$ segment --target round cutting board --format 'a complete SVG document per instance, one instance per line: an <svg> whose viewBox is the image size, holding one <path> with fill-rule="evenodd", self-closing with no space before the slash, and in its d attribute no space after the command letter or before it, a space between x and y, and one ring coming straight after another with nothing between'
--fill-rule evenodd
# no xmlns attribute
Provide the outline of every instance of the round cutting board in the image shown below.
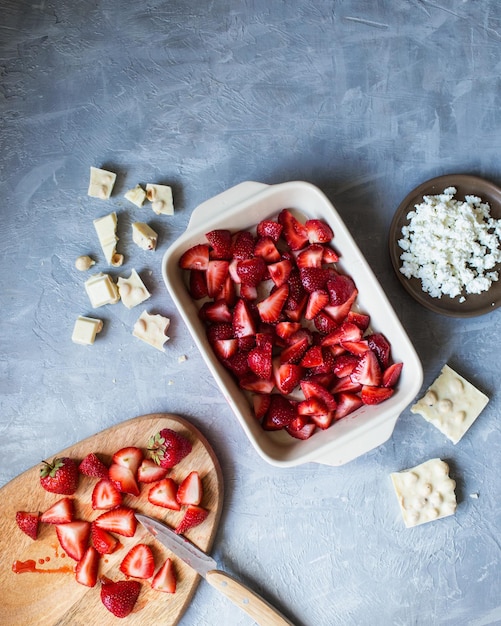
<svg viewBox="0 0 501 626"><path fill-rule="evenodd" d="M57 624L115 626L118 620L103 605L100 599L100 583L91 589L76 582L74 571L76 562L66 555L59 545L54 526L40 523L38 539L34 541L18 529L15 519L16 511L44 511L63 496L46 492L39 484L39 466L35 466L11 481L0 490L2 513L0 517L0 600L2 623L20 626L53 626ZM204 436L186 420L173 415L158 413L131 419L86 439L52 456L69 456L79 461L93 451L109 465L113 453L122 447L135 446L146 449L149 438L163 428L170 428L186 436L193 444L192 452L168 473L177 483L192 470L198 470L202 479L204 493L202 505L211 512L204 522L186 533L186 537L204 551L209 552L215 536L223 505L223 485L221 469L215 454ZM151 545L157 569L167 556L173 559L178 581L175 595L152 590L149 581L142 581L142 590L132 613L124 620L129 625L159 624L170 626L177 624L189 604L200 579L198 574L162 546L139 525L133 538L119 537L120 546L113 554L101 556L99 576L114 580L125 579L118 568L127 551L138 542ZM124 504L173 526L182 518L183 511L173 511L150 504L147 499L148 485L140 485L141 496L124 496ZM101 513L91 508L91 494L97 479L81 476L75 499L76 517L92 521Z"/></svg>

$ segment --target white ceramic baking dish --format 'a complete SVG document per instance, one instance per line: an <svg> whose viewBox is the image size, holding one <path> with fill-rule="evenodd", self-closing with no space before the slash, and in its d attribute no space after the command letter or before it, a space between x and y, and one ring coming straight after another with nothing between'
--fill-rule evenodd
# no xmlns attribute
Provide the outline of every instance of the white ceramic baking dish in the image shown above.
<svg viewBox="0 0 501 626"><path fill-rule="evenodd" d="M423 376L421 363L408 337L381 287L337 212L323 193L313 185L299 181L273 185L267 185L255 182L244 182L199 205L193 212L186 231L164 254L162 269L164 281L178 309L207 365L253 446L263 459L276 466L287 467L313 462L336 466L344 464L377 447L389 439L400 414L415 397L422 384ZM205 240L205 233L217 228L226 228L234 231L254 228L261 219L276 217L282 208L287 208L303 219L320 218L328 222L334 232L334 245L340 256L339 269L353 277L359 291L357 300L360 310L371 315L371 330L383 333L391 343L393 360L402 361L404 365L396 392L389 400L374 406L364 406L322 431L318 430L307 440L298 440L281 431L275 432L264 431L254 416L248 398L214 355L206 337L204 326L198 317L198 308L186 289L186 273L178 268L179 257L190 247Z"/></svg>

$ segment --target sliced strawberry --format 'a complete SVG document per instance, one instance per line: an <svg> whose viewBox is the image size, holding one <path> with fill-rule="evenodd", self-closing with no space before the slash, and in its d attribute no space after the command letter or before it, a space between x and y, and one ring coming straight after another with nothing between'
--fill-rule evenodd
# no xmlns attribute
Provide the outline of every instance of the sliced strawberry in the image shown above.
<svg viewBox="0 0 501 626"><path fill-rule="evenodd" d="M343 378L350 375L358 364L359 360L357 356L350 354L341 354L335 358L333 369L334 374L339 378Z"/></svg>
<svg viewBox="0 0 501 626"><path fill-rule="evenodd" d="M257 419L260 420L263 418L269 408L271 400L271 396L262 394L254 394L252 399L253 401L253 405L254 413Z"/></svg>
<svg viewBox="0 0 501 626"><path fill-rule="evenodd" d="M232 324L228 322L224 323L214 323L207 327L206 332L208 340L212 344L218 340L230 339L234 337Z"/></svg>
<svg viewBox="0 0 501 626"><path fill-rule="evenodd" d="M79 465L79 472L89 477L102 478L108 478L108 468L99 458L95 453L89 453L81 462Z"/></svg>
<svg viewBox="0 0 501 626"><path fill-rule="evenodd" d="M158 591L168 593L175 593L176 589L177 581L173 563L171 559L168 557L155 574L151 583L152 588Z"/></svg>
<svg viewBox="0 0 501 626"><path fill-rule="evenodd" d="M271 379L272 369L272 340L268 336L258 333L256 337L257 346L250 351L248 355L248 363L251 370L260 378L267 380Z"/></svg>
<svg viewBox="0 0 501 626"><path fill-rule="evenodd" d="M314 433L316 429L316 425L312 422L305 423L301 428L291 428L291 425L286 427L287 432L293 437L300 440L306 440L310 438Z"/></svg>
<svg viewBox="0 0 501 626"><path fill-rule="evenodd" d="M258 239L255 245L254 252L255 256L262 257L266 263L276 263L281 259L281 255L276 246L274 241L271 237L265 236Z"/></svg>
<svg viewBox="0 0 501 626"><path fill-rule="evenodd" d="M176 494L176 498L180 505L199 505L202 500L203 494L203 487L201 477L197 471L193 470L186 476L179 486Z"/></svg>
<svg viewBox="0 0 501 626"><path fill-rule="evenodd" d="M323 261L324 249L322 245L318 244L312 244L303 250L299 253L296 260L298 268L307 268L305 267L321 268Z"/></svg>
<svg viewBox="0 0 501 626"><path fill-rule="evenodd" d="M65 524L56 525L56 532L60 545L69 557L77 561L81 560L87 548L91 526L90 522L82 520L76 520Z"/></svg>
<svg viewBox="0 0 501 626"><path fill-rule="evenodd" d="M307 292L303 286L300 273L298 269L293 269L290 274L287 283L289 286L289 296L286 305L286 309L293 311L301 308L307 299Z"/></svg>
<svg viewBox="0 0 501 626"><path fill-rule="evenodd" d="M184 516L174 530L178 534L182 534L186 532L190 529L200 524L208 517L209 511L208 511L202 507L195 505L188 505L185 512Z"/></svg>
<svg viewBox="0 0 501 626"><path fill-rule="evenodd" d="M343 304L348 301L356 290L355 284L352 278L346 275L333 272L327 283L327 290L329 294L331 304L335 306Z"/></svg>
<svg viewBox="0 0 501 626"><path fill-rule="evenodd" d="M304 370L301 366L289 363L280 364L279 358L273 362L273 374L276 387L282 394L287 395L291 393L298 385L303 375Z"/></svg>
<svg viewBox="0 0 501 626"><path fill-rule="evenodd" d="M270 406L263 420L263 428L266 430L279 430L289 425L296 415L296 411L295 404L283 396L278 394L272 394L271 399Z"/></svg>
<svg viewBox="0 0 501 626"><path fill-rule="evenodd" d="M173 510L180 510L180 506L176 497L178 486L172 478L167 477L154 484L150 489L148 493L148 501L153 504Z"/></svg>
<svg viewBox="0 0 501 626"><path fill-rule="evenodd" d="M115 508L122 504L122 494L118 489L113 481L109 479L101 479L94 487L91 498L92 509L107 510Z"/></svg>
<svg viewBox="0 0 501 626"><path fill-rule="evenodd" d="M237 274L241 282L255 287L263 280L267 273L267 269L265 261L260 257L254 257L252 258L239 261L236 267Z"/></svg>
<svg viewBox="0 0 501 626"><path fill-rule="evenodd" d="M310 420L319 428L323 430L327 429L331 424L333 420L334 411L327 411L322 414L314 414L310 416Z"/></svg>
<svg viewBox="0 0 501 626"><path fill-rule="evenodd" d="M398 381L403 367L403 362L395 363L384 370L382 380L382 385L385 387L394 387Z"/></svg>
<svg viewBox="0 0 501 626"><path fill-rule="evenodd" d="M314 291L325 288L331 275L331 270L319 267L304 267L300 269L300 276L303 287L308 293L312 293Z"/></svg>
<svg viewBox="0 0 501 626"><path fill-rule="evenodd" d="M257 287L248 284L242 283L240 289L239 293L240 297L247 301L252 301L256 300L258 296L258 292Z"/></svg>
<svg viewBox="0 0 501 626"><path fill-rule="evenodd" d="M255 376L250 370L248 362L248 357L247 352L243 351L237 351L235 354L224 362L225 366L240 380L245 376L250 373Z"/></svg>
<svg viewBox="0 0 501 626"><path fill-rule="evenodd" d="M114 463L127 468L135 475L139 466L143 459L143 453L140 448L133 446L128 446L120 449L113 454L112 461Z"/></svg>
<svg viewBox="0 0 501 626"><path fill-rule="evenodd" d="M142 579L147 579L153 576L155 567L153 554L150 547L146 544L140 543L133 546L126 554L119 567L120 571L127 576Z"/></svg>
<svg viewBox="0 0 501 626"><path fill-rule="evenodd" d="M230 339L225 339L217 340L213 343L213 347L214 351L219 358L224 359L229 359L236 353L239 346L238 339L234 338Z"/></svg>
<svg viewBox="0 0 501 626"><path fill-rule="evenodd" d="M344 392L356 393L361 391L362 385L359 383L353 381L350 375L346 375L336 380L336 381L329 389L332 394L337 398L337 394Z"/></svg>
<svg viewBox="0 0 501 626"><path fill-rule="evenodd" d="M114 615L119 618L125 618L132 612L139 596L141 589L141 585L139 581L131 580L123 580L115 582L111 581L102 582L100 594L103 605Z"/></svg>
<svg viewBox="0 0 501 626"><path fill-rule="evenodd" d="M193 270L207 270L209 261L209 244L197 244L186 251L179 259L179 265L182 269Z"/></svg>
<svg viewBox="0 0 501 626"><path fill-rule="evenodd" d="M266 298L257 304L258 311L262 321L269 323L277 322L280 318L281 313L289 294L289 288L287 284L283 284L274 291Z"/></svg>
<svg viewBox="0 0 501 626"><path fill-rule="evenodd" d="M361 395L361 399L363 403L367 405L371 405L378 404L388 399L392 396L394 392L394 388L388 387L377 387L368 385L362 386Z"/></svg>
<svg viewBox="0 0 501 626"><path fill-rule="evenodd" d="M342 341L340 345L349 352L354 355L358 356L362 355L369 350L369 345L367 340L362 339L358 341Z"/></svg>
<svg viewBox="0 0 501 626"><path fill-rule="evenodd" d="M360 408L363 404L360 396L352 392L347 391L336 394L337 401L337 405L336 409L334 413L334 420L340 419Z"/></svg>
<svg viewBox="0 0 501 626"><path fill-rule="evenodd" d="M239 260L250 259L254 256L254 247L255 243L253 235L248 231L241 231L236 233L234 237L233 244L232 253L233 259Z"/></svg>
<svg viewBox="0 0 501 626"><path fill-rule="evenodd" d="M330 305L326 306L324 310L335 322L339 324L345 321L351 310L356 300L358 295L358 291L356 289L349 298L343 304L335 305Z"/></svg>
<svg viewBox="0 0 501 626"><path fill-rule="evenodd" d="M338 325L325 311L321 311L313 320L315 326L318 331L323 334L328 334L336 329Z"/></svg>
<svg viewBox="0 0 501 626"><path fill-rule="evenodd" d="M313 396L300 402L297 407L297 411L299 415L308 416L317 415L321 415L327 413L328 411L326 403L319 397Z"/></svg>
<svg viewBox="0 0 501 626"><path fill-rule="evenodd" d="M215 323L227 323L232 321L232 314L227 304L224 299L219 299L213 302L205 302L199 310L199 317L204 321Z"/></svg>
<svg viewBox="0 0 501 626"><path fill-rule="evenodd" d="M299 322L290 322L286 321L284 322L280 322L275 326L277 335L288 343L288 341L296 332L300 330L302 326Z"/></svg>
<svg viewBox="0 0 501 626"><path fill-rule="evenodd" d="M375 333L365 337L369 343L369 347L374 351L377 356L382 369L386 369L390 363L391 357L391 347L389 342L386 338L382 333Z"/></svg>
<svg viewBox="0 0 501 626"><path fill-rule="evenodd" d="M202 299L208 295L207 283L206 278L206 270L191 270L189 280L189 292L193 299L198 300Z"/></svg>
<svg viewBox="0 0 501 626"><path fill-rule="evenodd" d="M235 284L232 279L230 275L228 274L225 279L218 292L216 293L215 298L219 300L220 299L224 301L231 307L235 304L237 297Z"/></svg>
<svg viewBox="0 0 501 626"><path fill-rule="evenodd" d="M354 324L349 322L344 322L337 328L322 339L322 346L333 346L337 344L342 344L345 342L350 342L359 341L362 337L362 332L360 328Z"/></svg>
<svg viewBox="0 0 501 626"><path fill-rule="evenodd" d="M279 287L287 282L293 268L292 263L288 260L282 260L275 263L268 264L268 271L271 278L275 285Z"/></svg>
<svg viewBox="0 0 501 626"><path fill-rule="evenodd" d="M306 246L309 241L307 231L304 225L296 218L292 214L288 209L283 209L278 216L278 222L282 225L283 229L282 233L287 243L292 250L299 250Z"/></svg>
<svg viewBox="0 0 501 626"><path fill-rule="evenodd" d="M81 560L77 564L75 569L76 577L76 581L81 584L88 587L95 587L97 580L100 556L98 551L93 546L89 546L85 552Z"/></svg>
<svg viewBox="0 0 501 626"><path fill-rule="evenodd" d="M140 483L150 484L166 477L168 471L167 468L164 468L155 463L152 459L144 458L142 462L138 469L137 475L137 479Z"/></svg>
<svg viewBox="0 0 501 626"><path fill-rule="evenodd" d="M52 524L64 524L73 521L74 517L74 502L72 498L66 497L59 500L43 513L40 517L41 522Z"/></svg>
<svg viewBox="0 0 501 626"><path fill-rule="evenodd" d="M120 492L138 496L140 492L134 473L127 467L113 462L109 469L109 479L114 483Z"/></svg>
<svg viewBox="0 0 501 626"><path fill-rule="evenodd" d="M118 539L108 531L98 527L93 521L91 527L91 543L100 554L111 554L118 547L119 543Z"/></svg>
<svg viewBox="0 0 501 626"><path fill-rule="evenodd" d="M273 220L266 219L261 221L257 226L256 230L259 237L269 237L275 242L277 242L281 235L283 230L283 226L279 223Z"/></svg>
<svg viewBox="0 0 501 626"><path fill-rule="evenodd" d="M97 527L113 533L128 537L134 536L137 524L133 509L126 507L120 507L102 513L94 522Z"/></svg>
<svg viewBox="0 0 501 626"><path fill-rule="evenodd" d="M301 388L306 399L316 398L322 400L325 404L328 410L332 411L336 409L337 403L333 395L324 387L320 384L309 380L302 380L300 384Z"/></svg>
<svg viewBox="0 0 501 626"><path fill-rule="evenodd" d="M346 321L356 324L361 330L365 331L369 327L370 321L370 316L356 311L350 310L346 317Z"/></svg>
<svg viewBox="0 0 501 626"><path fill-rule="evenodd" d="M334 263L336 263L339 259L339 255L331 246L327 245L324 244L323 249L323 262L327 264Z"/></svg>
<svg viewBox="0 0 501 626"><path fill-rule="evenodd" d="M233 313L232 322L234 335L237 337L244 337L248 335L256 335L256 326L248 304L245 300L239 299L236 304Z"/></svg>
<svg viewBox="0 0 501 626"><path fill-rule="evenodd" d="M315 345L310 347L303 357L300 363L301 366L308 368L316 367L322 365L324 361L321 346Z"/></svg>
<svg viewBox="0 0 501 626"><path fill-rule="evenodd" d="M280 363L288 363L299 364L309 347L311 343L311 339L307 336L301 336L299 340L292 343L281 352L280 357Z"/></svg>
<svg viewBox="0 0 501 626"><path fill-rule="evenodd" d="M208 266L206 274L207 288L208 296L211 298L215 298L222 287L228 275L229 269L229 265L228 261L222 260L209 260Z"/></svg>
<svg viewBox="0 0 501 626"><path fill-rule="evenodd" d="M216 259L231 259L232 253L232 235L230 231L225 229L217 229L207 233L205 235L212 249L210 253L211 258Z"/></svg>
<svg viewBox="0 0 501 626"><path fill-rule="evenodd" d="M322 220L318 219L310 219L305 222L305 226L310 243L327 243L331 241L334 236L333 232L329 225Z"/></svg>
<svg viewBox="0 0 501 626"><path fill-rule="evenodd" d="M382 377L381 370L377 357L373 351L369 350L359 358L359 360L353 371L350 375L353 381L365 386L365 385L378 386L381 384Z"/></svg>
<svg viewBox="0 0 501 626"><path fill-rule="evenodd" d="M38 536L39 520L39 512L32 512L18 511L15 516L16 522L21 531L31 538L31 539L36 540Z"/></svg>
<svg viewBox="0 0 501 626"><path fill-rule="evenodd" d="M261 394L269 394L273 391L275 384L273 379L267 380L259 377L253 372L248 372L242 376L239 380L239 384L241 388L254 393Z"/></svg>
<svg viewBox="0 0 501 626"><path fill-rule="evenodd" d="M327 292L323 289L319 289L312 292L309 296L304 316L308 320L313 320L325 307L329 302L329 296Z"/></svg>

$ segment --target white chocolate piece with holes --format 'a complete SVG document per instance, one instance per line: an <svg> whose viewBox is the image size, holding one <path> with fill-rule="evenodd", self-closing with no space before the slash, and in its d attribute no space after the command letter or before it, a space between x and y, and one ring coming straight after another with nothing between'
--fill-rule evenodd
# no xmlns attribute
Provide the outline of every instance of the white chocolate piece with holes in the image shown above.
<svg viewBox="0 0 501 626"><path fill-rule="evenodd" d="M458 443L488 403L489 398L446 364L444 366L439 376L428 389L423 397L411 407L411 413L419 414L443 433L454 444Z"/></svg>
<svg viewBox="0 0 501 626"><path fill-rule="evenodd" d="M88 190L88 194L89 196L101 199L108 199L111 195L116 179L116 174L112 172L91 166L90 169L90 180Z"/></svg>
<svg viewBox="0 0 501 626"><path fill-rule="evenodd" d="M140 222L134 222L132 225L132 236L134 243L144 250L155 250L157 244L158 236L157 234L148 224Z"/></svg>
<svg viewBox="0 0 501 626"><path fill-rule="evenodd" d="M109 264L115 267L121 266L123 263L123 255L116 253L116 245L118 241L118 237L116 236L117 222L117 216L115 212L111 213L93 221L98 237L102 249L106 259Z"/></svg>
<svg viewBox="0 0 501 626"><path fill-rule="evenodd" d="M132 334L143 341L163 352L165 352L164 343L170 339L166 334L170 324L170 319L158 314L150 314L145 311L143 312L135 323Z"/></svg>
<svg viewBox="0 0 501 626"><path fill-rule="evenodd" d="M142 207L146 198L146 193L144 189L138 184L133 188L127 191L124 195L125 198L135 205L140 208Z"/></svg>
<svg viewBox="0 0 501 626"><path fill-rule="evenodd" d="M90 345L94 344L96 335L103 329L103 320L83 316L79 316L75 323L72 335L72 342L83 345Z"/></svg>
<svg viewBox="0 0 501 626"><path fill-rule="evenodd" d="M114 304L120 299L120 295L117 286L108 274L100 273L88 279L85 283L85 288L92 306L93 308L97 308L107 304Z"/></svg>
<svg viewBox="0 0 501 626"><path fill-rule="evenodd" d="M95 264L95 262L90 256L86 255L80 255L75 261L75 267L80 271L86 271Z"/></svg>
<svg viewBox="0 0 501 626"><path fill-rule="evenodd" d="M138 274L135 269L132 269L130 277L128 278L119 277L117 282L121 300L126 307L130 309L147 300L151 295Z"/></svg>
<svg viewBox="0 0 501 626"><path fill-rule="evenodd" d="M408 528L455 514L457 506L455 491L456 482L449 477L449 465L437 457L410 469L390 474L397 497L405 525Z"/></svg>
<svg viewBox="0 0 501 626"><path fill-rule="evenodd" d="M147 198L152 204L152 210L158 215L162 214L173 215L174 211L172 188L166 185L152 184L146 184L146 194Z"/></svg>

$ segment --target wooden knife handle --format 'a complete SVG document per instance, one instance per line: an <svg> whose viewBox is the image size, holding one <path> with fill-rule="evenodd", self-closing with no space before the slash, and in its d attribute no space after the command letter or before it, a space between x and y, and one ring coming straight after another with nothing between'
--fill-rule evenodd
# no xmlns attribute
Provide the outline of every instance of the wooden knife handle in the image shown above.
<svg viewBox="0 0 501 626"><path fill-rule="evenodd" d="M294 624L286 618L276 609L259 595L246 586L229 575L225 572L217 570L211 570L206 575L206 581L254 619L259 626L294 626Z"/></svg>

